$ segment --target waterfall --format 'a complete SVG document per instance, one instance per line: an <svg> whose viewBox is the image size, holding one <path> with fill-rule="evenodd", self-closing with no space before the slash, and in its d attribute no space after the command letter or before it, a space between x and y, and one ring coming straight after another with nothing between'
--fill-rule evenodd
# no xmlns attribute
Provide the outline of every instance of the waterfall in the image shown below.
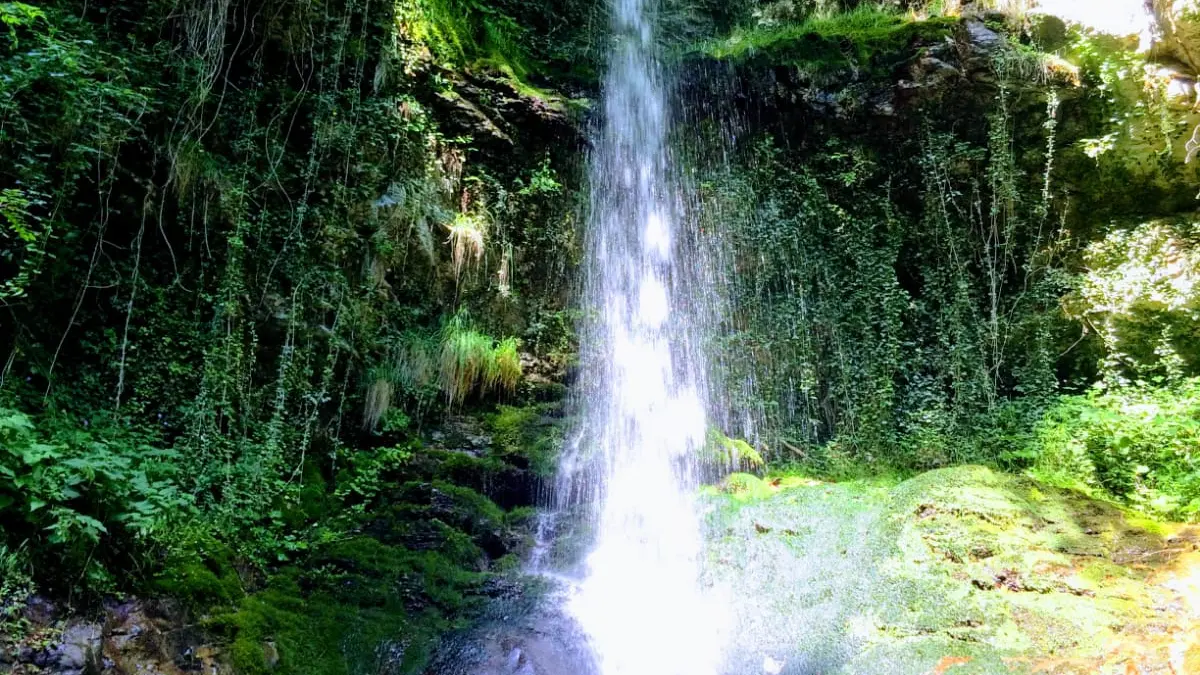
<svg viewBox="0 0 1200 675"><path fill-rule="evenodd" d="M707 428L704 360L697 346L705 289L695 282L701 262L686 226L686 201L669 144L670 114L667 75L657 55L653 28L654 0L611 0L614 36L604 87L604 121L596 136L590 166L591 199L586 276L586 304L598 314L582 330L585 446L592 451L588 490L596 495L596 545L587 559L586 576L570 602L569 609L587 633L604 675L707 675L717 673L722 644L718 605L700 584L701 530L695 495L698 482L698 452L703 445Z"/></svg>

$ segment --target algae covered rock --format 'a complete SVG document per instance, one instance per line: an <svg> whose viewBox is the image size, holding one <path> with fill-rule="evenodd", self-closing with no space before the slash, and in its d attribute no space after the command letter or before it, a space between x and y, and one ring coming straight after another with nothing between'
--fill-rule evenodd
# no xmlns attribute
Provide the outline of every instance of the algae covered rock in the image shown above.
<svg viewBox="0 0 1200 675"><path fill-rule="evenodd" d="M930 472L893 486L878 480L835 484L787 481L771 486L770 493L712 494L709 514L711 583L728 593L735 618L728 672L759 672L765 659L784 664L781 672L872 673L1125 672L1128 665L1147 673L1187 672L1200 661L1194 590L1200 531L1148 522L1109 504L981 467L967 466Z"/></svg>

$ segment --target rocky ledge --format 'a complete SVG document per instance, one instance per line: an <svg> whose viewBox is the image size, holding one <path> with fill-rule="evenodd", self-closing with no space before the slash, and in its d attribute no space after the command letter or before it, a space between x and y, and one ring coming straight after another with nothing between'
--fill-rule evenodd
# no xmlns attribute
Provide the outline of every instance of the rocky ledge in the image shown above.
<svg viewBox="0 0 1200 675"><path fill-rule="evenodd" d="M711 583L730 594L737 625L732 673L825 673L1138 673L1143 675L1200 672L1200 528L1151 522L1109 503L980 467L935 470L896 485L876 480L830 484L795 476L765 481L739 474L709 496Z"/></svg>

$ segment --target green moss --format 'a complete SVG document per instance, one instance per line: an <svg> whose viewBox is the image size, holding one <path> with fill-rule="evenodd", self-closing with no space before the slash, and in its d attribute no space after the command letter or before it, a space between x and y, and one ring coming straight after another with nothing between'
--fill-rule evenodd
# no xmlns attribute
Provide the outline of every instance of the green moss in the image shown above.
<svg viewBox="0 0 1200 675"><path fill-rule="evenodd" d="M193 606L202 607L235 603L244 596L242 581L232 563L232 551L227 547L211 539L194 549L175 553L150 585L157 591L180 599Z"/></svg>
<svg viewBox="0 0 1200 675"><path fill-rule="evenodd" d="M499 405L498 412L489 418L495 448L507 460L526 465L537 476L546 477L552 475L556 468L558 455L563 444L563 431L561 420L550 415L560 409L559 403L547 403L520 407Z"/></svg>
<svg viewBox="0 0 1200 675"><path fill-rule="evenodd" d="M467 487L482 492L489 483L511 469L504 462L492 457L476 457L462 452L429 451L425 454L439 461L432 472L432 476L438 479Z"/></svg>
<svg viewBox="0 0 1200 675"><path fill-rule="evenodd" d="M850 68L874 71L889 70L911 57L913 43L930 43L950 35L959 19L941 17L917 20L887 9L869 5L862 5L852 11L810 18L802 23L736 31L727 38L706 42L695 51L720 60L745 61L766 65L787 65L799 67L813 77L826 76Z"/></svg>
<svg viewBox="0 0 1200 675"><path fill-rule="evenodd" d="M728 476L722 484L721 490L735 499L742 500L762 499L770 496L772 491L765 482L756 476L744 473L736 473Z"/></svg>
<svg viewBox="0 0 1200 675"><path fill-rule="evenodd" d="M719 429L715 427L709 427L702 453L703 460L725 467L737 469L757 470L765 468L765 462L759 452L743 439L733 439L727 436Z"/></svg>
<svg viewBox="0 0 1200 675"><path fill-rule="evenodd" d="M481 494L469 488L442 481L434 481L433 488L451 499L471 521L487 521L493 523L502 522L504 515L503 511L493 502Z"/></svg>
<svg viewBox="0 0 1200 675"><path fill-rule="evenodd" d="M1023 660L1050 656L1101 660L1118 632L1149 630L1154 619L1149 609L1164 601L1164 589L1147 583L1148 571L1122 564L1132 553L1160 549L1166 545L1156 524L1137 520L1116 506L1019 477L969 466L933 471L893 486L888 480L864 480L848 483L797 482L786 488L768 481L766 491L752 489L758 484L739 475L731 481L747 490L708 491L709 572L734 592L734 613L768 625L788 626L789 634L806 636L789 659L816 662L838 645L852 645L854 655L839 672L927 673L946 656L971 658L955 672L995 673ZM754 648L754 636L745 636L746 647Z"/></svg>
<svg viewBox="0 0 1200 675"><path fill-rule="evenodd" d="M207 622L209 629L228 638L228 657L236 672L254 675L267 672L266 645L273 642L280 661L272 672L301 675L347 675L364 672L420 673L438 636L455 625L456 619L471 607L483 576L464 567L437 551L413 551L366 537L356 537L330 545L315 553L303 569L289 568L277 573L266 588L243 598L232 610L216 614ZM397 649L380 649L379 645L395 645Z"/></svg>

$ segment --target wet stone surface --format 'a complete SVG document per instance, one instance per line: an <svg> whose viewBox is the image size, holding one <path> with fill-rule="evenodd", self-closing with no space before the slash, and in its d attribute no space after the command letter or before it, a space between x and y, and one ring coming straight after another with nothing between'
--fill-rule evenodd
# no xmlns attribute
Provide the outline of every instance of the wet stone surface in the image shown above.
<svg viewBox="0 0 1200 675"><path fill-rule="evenodd" d="M515 597L499 601L489 612L489 617L476 628L447 638L425 675L598 675L599 671L584 636L576 623L562 608L567 588L563 582L546 581L551 587L531 597Z"/></svg>

